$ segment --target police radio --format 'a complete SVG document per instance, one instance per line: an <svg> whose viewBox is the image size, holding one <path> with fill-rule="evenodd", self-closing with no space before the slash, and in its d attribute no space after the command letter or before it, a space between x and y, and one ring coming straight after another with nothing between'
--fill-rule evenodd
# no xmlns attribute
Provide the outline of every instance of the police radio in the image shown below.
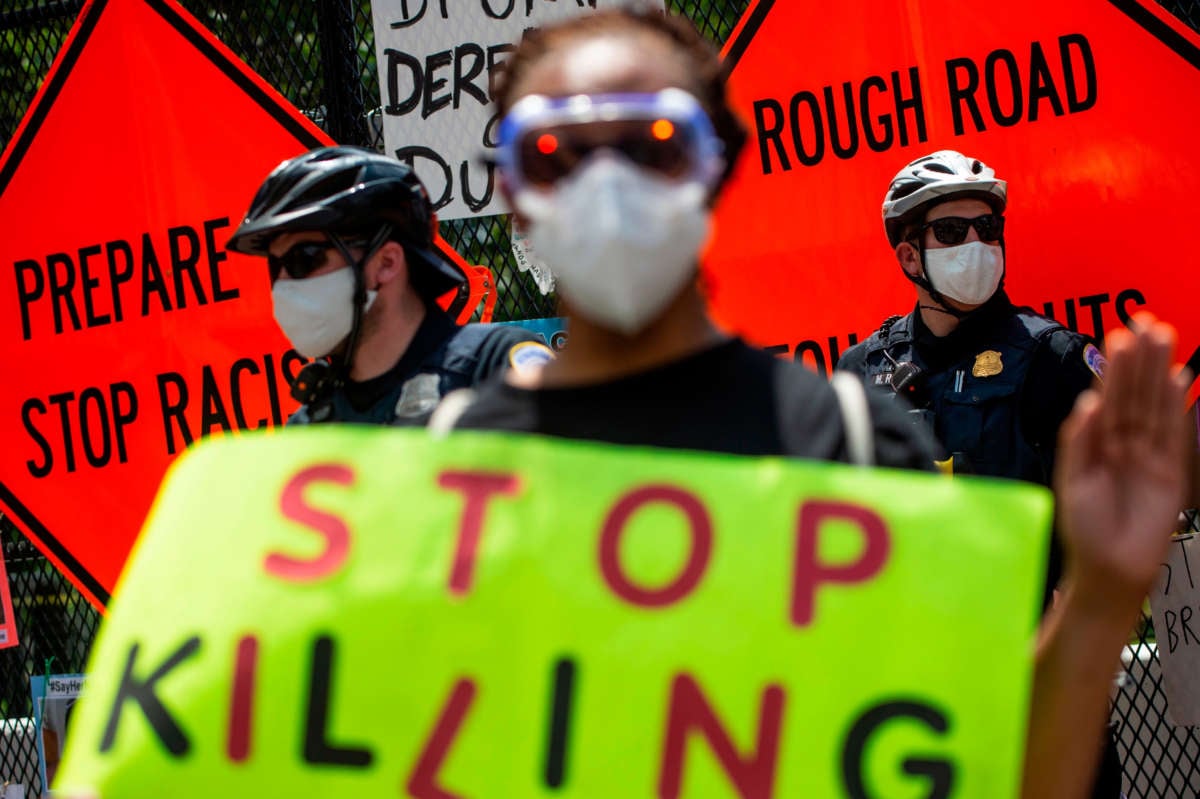
<svg viewBox="0 0 1200 799"><path fill-rule="evenodd" d="M891 376L891 386L895 393L904 397L915 407L925 404L924 390L925 386L925 371L919 366L911 361L897 362L885 349L882 354L895 366Z"/></svg>

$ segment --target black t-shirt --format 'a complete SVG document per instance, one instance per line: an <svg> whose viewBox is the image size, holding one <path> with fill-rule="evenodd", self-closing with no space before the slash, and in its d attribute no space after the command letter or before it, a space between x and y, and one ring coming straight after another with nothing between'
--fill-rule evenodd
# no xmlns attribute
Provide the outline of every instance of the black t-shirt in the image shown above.
<svg viewBox="0 0 1200 799"><path fill-rule="evenodd" d="M459 429L484 429L534 433L618 444L652 446L755 456L780 455L821 460L848 461L838 398L826 381L803 366L780 360L735 338L662 366L596 385L560 388L523 389L495 379L484 384L455 426ZM931 443L890 403L869 397L878 465L929 470L933 459Z"/></svg>

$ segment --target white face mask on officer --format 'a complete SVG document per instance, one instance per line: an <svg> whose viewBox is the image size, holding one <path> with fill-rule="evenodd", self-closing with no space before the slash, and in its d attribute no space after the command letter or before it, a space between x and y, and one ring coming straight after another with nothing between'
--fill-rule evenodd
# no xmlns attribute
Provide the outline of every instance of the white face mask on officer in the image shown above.
<svg viewBox="0 0 1200 799"><path fill-rule="evenodd" d="M577 313L606 328L630 335L649 325L694 275L697 254L710 233L710 212L706 205L707 186L699 181L674 181L655 176L619 155L599 152L555 185L553 192L521 191L513 198L517 208L530 220L528 234L536 253L556 275L558 288Z"/></svg>
<svg viewBox="0 0 1200 799"><path fill-rule="evenodd" d="M272 286L272 295L275 319L297 352L306 357L315 358L329 355L349 334L353 326L355 277L351 266L327 274L301 279L278 279ZM375 300L377 292L367 291L363 312L364 316Z"/></svg>
<svg viewBox="0 0 1200 799"><path fill-rule="evenodd" d="M946 297L967 305L981 305L994 295L1003 277L1005 268L1003 249L998 245L974 241L955 246L925 250L923 257L926 277L937 292Z"/></svg>

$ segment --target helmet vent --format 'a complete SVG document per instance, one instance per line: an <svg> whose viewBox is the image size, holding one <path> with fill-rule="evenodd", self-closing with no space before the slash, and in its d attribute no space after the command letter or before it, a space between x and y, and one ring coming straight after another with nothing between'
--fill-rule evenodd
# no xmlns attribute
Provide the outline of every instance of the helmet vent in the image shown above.
<svg viewBox="0 0 1200 799"><path fill-rule="evenodd" d="M926 171L935 172L952 175L954 174L953 170L949 167L943 164L934 162L936 163L931 163L925 167Z"/></svg>
<svg viewBox="0 0 1200 799"><path fill-rule="evenodd" d="M311 155L308 160L312 163L316 163L340 159L348 154L336 147L334 148L328 148Z"/></svg>
<svg viewBox="0 0 1200 799"><path fill-rule="evenodd" d="M306 187L302 193L292 201L293 207L302 207L321 203L346 191L354 185L357 180L357 174L348 174L343 171L326 177Z"/></svg>

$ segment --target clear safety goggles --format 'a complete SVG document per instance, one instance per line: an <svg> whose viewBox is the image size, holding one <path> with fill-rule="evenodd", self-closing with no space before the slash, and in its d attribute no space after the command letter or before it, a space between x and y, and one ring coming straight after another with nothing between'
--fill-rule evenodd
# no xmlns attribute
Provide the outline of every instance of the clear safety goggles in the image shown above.
<svg viewBox="0 0 1200 799"><path fill-rule="evenodd" d="M573 171L577 165L599 150L616 151L640 167L674 181L696 181L712 186L723 171L722 146L706 113L692 95L682 89L670 88L655 93L583 95L556 98L533 94L517 102L499 125L495 161L514 193L527 189L546 190Z"/></svg>

